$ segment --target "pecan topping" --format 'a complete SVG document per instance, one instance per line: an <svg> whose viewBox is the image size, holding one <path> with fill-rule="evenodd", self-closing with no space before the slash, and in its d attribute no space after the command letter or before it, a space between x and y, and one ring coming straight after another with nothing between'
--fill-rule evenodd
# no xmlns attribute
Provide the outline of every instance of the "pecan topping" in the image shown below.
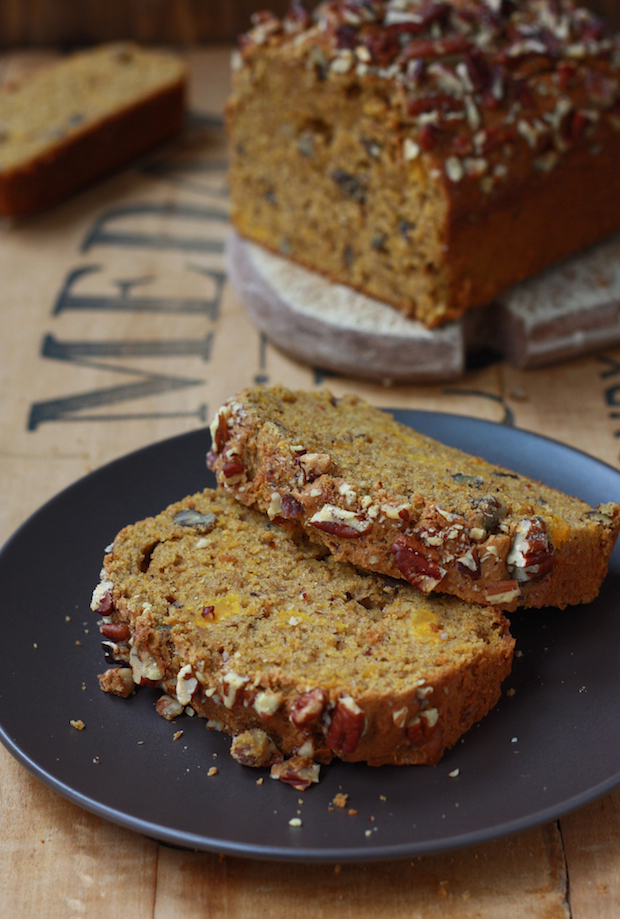
<svg viewBox="0 0 620 919"><path fill-rule="evenodd" d="M438 564L440 556L436 549L423 543L415 537L411 535L400 534L393 543L391 549L396 566L404 577L415 586L422 590L431 589L440 581L444 573ZM428 580L434 583L429 587Z"/></svg>
<svg viewBox="0 0 620 919"><path fill-rule="evenodd" d="M107 616L111 611L113 606L112 601L111 592L107 589L103 594L95 610L96 613L103 616Z"/></svg>
<svg viewBox="0 0 620 919"><path fill-rule="evenodd" d="M481 498L472 500L472 504L475 509L475 513L470 522L472 528L479 527L490 533L506 515L509 511L506 505L497 495L485 495Z"/></svg>
<svg viewBox="0 0 620 919"><path fill-rule="evenodd" d="M102 690L127 699L135 690L135 685L132 670L126 666L119 668L110 668L102 674L98 675L98 679Z"/></svg>
<svg viewBox="0 0 620 919"><path fill-rule="evenodd" d="M121 622L114 622L112 623L103 623L100 627L100 633L105 637L115 642L126 641L130 636L131 632L127 623Z"/></svg>
<svg viewBox="0 0 620 919"><path fill-rule="evenodd" d="M519 597L521 592L518 581L515 578L510 580L505 580L497 581L487 586L485 592L485 597L487 602L493 605L504 606L512 603Z"/></svg>
<svg viewBox="0 0 620 919"><path fill-rule="evenodd" d="M517 581L523 582L543 577L551 568L554 562L554 548L548 536L545 521L539 517L535 517L522 520L517 524L512 546L507 557L508 569Z"/></svg>
<svg viewBox="0 0 620 919"><path fill-rule="evenodd" d="M172 721L184 711L184 706L178 700L167 694L163 694L156 703L155 707L158 714L165 719Z"/></svg>
<svg viewBox="0 0 620 919"><path fill-rule="evenodd" d="M435 58L464 52L471 48L471 42L464 36L457 35L438 39L414 39L406 44L403 48L401 53L403 58L408 59L416 59Z"/></svg>
<svg viewBox="0 0 620 919"><path fill-rule="evenodd" d="M338 754L352 754L356 750L365 728L365 716L363 711L354 701L351 697L345 696L336 705L326 736L326 741L329 748Z"/></svg>
<svg viewBox="0 0 620 919"><path fill-rule="evenodd" d="M474 546L469 548L466 554L455 560L455 567L460 573L465 574L474 580L478 580L481 575L481 565L479 555L478 548Z"/></svg>
<svg viewBox="0 0 620 919"><path fill-rule="evenodd" d="M337 521L324 521L314 522L310 521L310 525L318 529L341 538L355 538L362 535L362 531L356 529L352 527Z"/></svg>
<svg viewBox="0 0 620 919"><path fill-rule="evenodd" d="M227 460L222 467L222 473L225 478L232 478L243 474L245 470L243 463L238 459Z"/></svg>
<svg viewBox="0 0 620 919"><path fill-rule="evenodd" d="M343 538L355 538L360 536L369 529L370 523L354 512L343 509L336 505L326 504L323 508L312 516L308 522L309 525L328 533Z"/></svg>
<svg viewBox="0 0 620 919"><path fill-rule="evenodd" d="M435 708L429 708L410 720L407 726L407 735L411 743L417 746L421 746L427 742L431 736L438 720L438 710Z"/></svg>
<svg viewBox="0 0 620 919"><path fill-rule="evenodd" d="M210 428L213 446L213 450L216 454L221 452L224 446L230 437L231 433L228 423L230 416L230 411L224 406L219 411L211 424Z"/></svg>
<svg viewBox="0 0 620 919"><path fill-rule="evenodd" d="M300 502L290 494L286 494L281 497L280 516L285 519L295 519L303 515L304 509Z"/></svg>
<svg viewBox="0 0 620 919"><path fill-rule="evenodd" d="M331 464L331 458L329 454L321 453L304 453L298 457L298 461L303 467L307 481L311 482L318 477L326 472L329 468Z"/></svg>
<svg viewBox="0 0 620 919"><path fill-rule="evenodd" d="M326 693L320 689L316 689L310 692L304 693L298 697L291 709L290 720L298 727L306 727L318 721L322 713L327 700Z"/></svg>
<svg viewBox="0 0 620 919"><path fill-rule="evenodd" d="M317 783L319 779L320 765L308 757L300 756L295 756L279 764L272 766L270 773L271 778L276 779L291 785L298 791L304 791L313 783Z"/></svg>

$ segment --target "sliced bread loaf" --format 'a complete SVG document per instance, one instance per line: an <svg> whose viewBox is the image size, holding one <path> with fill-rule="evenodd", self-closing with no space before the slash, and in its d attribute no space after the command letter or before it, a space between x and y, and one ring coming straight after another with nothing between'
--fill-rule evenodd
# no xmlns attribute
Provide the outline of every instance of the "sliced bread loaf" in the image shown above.
<svg viewBox="0 0 620 919"><path fill-rule="evenodd" d="M428 598L405 582L357 571L299 533L292 538L264 516L219 492L206 490L120 532L105 557L101 580L93 595L92 608L102 617L101 632L116 665L100 676L102 688L126 697L138 683L163 689L157 709L164 717L173 718L189 705L213 727L234 734L233 756L249 765L273 765L276 776L300 787L317 778L318 765L335 757L377 765L437 763L444 751L498 702L501 681L510 673L514 642L502 613L491 607L466 604L449 597Z"/></svg>
<svg viewBox="0 0 620 919"><path fill-rule="evenodd" d="M372 571L407 580L424 592L438 591L503 608L557 606L587 602L597 596L620 525L620 506L610 503L596 508L549 487L423 436L354 396L337 400L328 392L292 392L281 387L255 387L228 401L218 412L211 427L213 445L207 461L221 486L243 503L260 509L291 532L303 530L326 546L335 557Z"/></svg>

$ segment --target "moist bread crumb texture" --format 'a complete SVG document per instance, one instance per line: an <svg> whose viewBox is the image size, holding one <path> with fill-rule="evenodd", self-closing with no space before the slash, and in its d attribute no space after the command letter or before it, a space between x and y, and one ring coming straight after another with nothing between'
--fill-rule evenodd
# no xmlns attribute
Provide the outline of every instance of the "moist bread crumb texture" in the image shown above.
<svg viewBox="0 0 620 919"><path fill-rule="evenodd" d="M218 491L206 490L120 532L106 554L100 583L93 593L92 608L101 618L101 634L114 665L99 677L103 689L128 697L139 684L163 689L156 710L170 720L189 706L206 719L208 727L234 734L232 753L243 764L272 767L273 775L301 789L318 780L319 765L335 757L377 765L437 763L444 751L498 702L501 681L510 673L514 642L503 614L495 608L464 603L449 597L428 598L404 581L360 572L330 555L325 547L308 539L302 531L290 535L263 515Z"/></svg>
<svg viewBox="0 0 620 919"><path fill-rule="evenodd" d="M620 526L620 506L610 503L593 508L578 499L419 434L354 396L337 400L328 392L293 392L281 387L254 387L239 394L221 407L211 426L212 447L207 460L221 487L243 504L257 508L290 533L304 533L327 548L335 557L364 569L407 580L424 593L445 592L475 603L491 604L510 611L518 607L564 606L591 601L598 594Z"/></svg>
<svg viewBox="0 0 620 919"><path fill-rule="evenodd" d="M50 206L89 182L178 133L182 128L187 71L183 62L167 54L143 49L129 42L109 44L74 54L30 73L18 82L6 84L0 90L0 215L22 215Z"/></svg>
<svg viewBox="0 0 620 919"><path fill-rule="evenodd" d="M322 3L312 19L297 2L283 21L268 13L257 14L234 59L233 90L226 112L231 141L232 222L240 233L261 245L385 302L432 327L487 302L509 287L620 228L620 94L620 47L596 17L568 0L414 2L410 0L335 1Z"/></svg>

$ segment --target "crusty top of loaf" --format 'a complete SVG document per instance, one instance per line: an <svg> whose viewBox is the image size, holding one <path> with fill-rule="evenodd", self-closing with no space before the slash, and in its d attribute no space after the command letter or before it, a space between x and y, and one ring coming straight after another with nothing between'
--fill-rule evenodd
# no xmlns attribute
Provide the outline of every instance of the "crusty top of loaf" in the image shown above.
<svg viewBox="0 0 620 919"><path fill-rule="evenodd" d="M242 54L235 66L263 57L301 62L318 81L340 81L348 87L356 81L369 81L387 90L402 136L402 154L405 161L421 158L443 179L454 185L477 183L483 192L500 191L510 175L552 171L563 154L577 145L588 145L595 161L609 132L620 132L620 43L609 35L603 22L569 0L464 0L330 0L319 7L312 19L297 1L283 21L269 13L254 14L254 27L241 41Z"/></svg>

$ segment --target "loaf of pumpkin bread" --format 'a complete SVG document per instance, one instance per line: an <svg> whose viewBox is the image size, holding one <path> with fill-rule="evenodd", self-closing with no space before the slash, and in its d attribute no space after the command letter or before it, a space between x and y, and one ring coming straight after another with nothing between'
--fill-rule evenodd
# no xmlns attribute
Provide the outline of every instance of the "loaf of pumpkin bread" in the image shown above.
<svg viewBox="0 0 620 919"><path fill-rule="evenodd" d="M291 532L302 531L326 546L334 556L368 570L407 580L423 592L442 591L472 602L494 604L501 608L558 606L588 602L598 594L620 526L620 505L610 503L594 508L578 499L422 435L397 422L389 415L352 396L337 400L328 392L292 392L282 387L257 387L245 390L222 406L211 425L212 447L207 460L222 487L242 503L256 507Z"/></svg>
<svg viewBox="0 0 620 919"><path fill-rule="evenodd" d="M312 19L297 1L283 20L268 13L257 14L234 59L233 92L228 107L231 154L232 221L240 234L331 278L391 304L430 327L461 315L469 307L487 303L510 286L620 228L620 46L591 13L565 0L331 0L321 4Z"/></svg>
<svg viewBox="0 0 620 919"><path fill-rule="evenodd" d="M501 681L510 673L514 642L502 613L491 607L469 605L449 597L428 598L407 583L357 571L299 533L291 537L269 519L218 491L205 490L121 531L107 551L100 582L93 594L92 608L102 617L100 630L115 664L99 677L103 689L127 697L141 683L164 690L156 708L162 716L172 720L189 706L208 721L206 726L233 734L232 755L246 765L272 766L272 775L301 789L318 780L319 765L335 757L377 765L437 763L443 752L498 702Z"/></svg>
<svg viewBox="0 0 620 919"><path fill-rule="evenodd" d="M117 43L74 54L51 65L36 70L17 83L6 84L0 90L0 215L23 215L48 207L90 182L178 133L183 123L187 67L180 61L169 55L140 48L130 43Z"/></svg>

